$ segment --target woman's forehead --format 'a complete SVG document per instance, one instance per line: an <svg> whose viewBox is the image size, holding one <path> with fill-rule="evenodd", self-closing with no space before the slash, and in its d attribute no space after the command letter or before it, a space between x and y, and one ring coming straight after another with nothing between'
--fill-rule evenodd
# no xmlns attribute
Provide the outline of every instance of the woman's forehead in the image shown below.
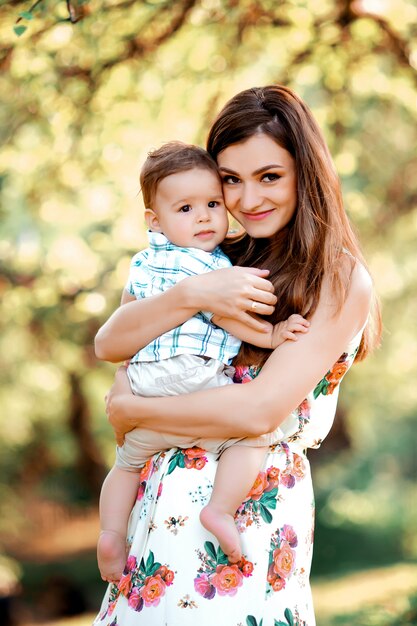
<svg viewBox="0 0 417 626"><path fill-rule="evenodd" d="M220 169L234 169L238 168L249 169L252 171L269 166L280 168L287 168L293 165L293 159L289 152L281 146L271 137L263 133L258 133L241 142L230 145L219 153L217 158L218 164Z"/></svg>

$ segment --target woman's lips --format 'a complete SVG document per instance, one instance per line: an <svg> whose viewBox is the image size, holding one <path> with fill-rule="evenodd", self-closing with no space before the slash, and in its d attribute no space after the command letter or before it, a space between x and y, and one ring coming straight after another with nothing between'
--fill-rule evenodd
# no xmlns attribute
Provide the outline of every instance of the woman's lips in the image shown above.
<svg viewBox="0 0 417 626"><path fill-rule="evenodd" d="M258 221L263 219L271 214L274 210L275 209L254 213L249 213L243 212L244 217L249 220L252 221Z"/></svg>

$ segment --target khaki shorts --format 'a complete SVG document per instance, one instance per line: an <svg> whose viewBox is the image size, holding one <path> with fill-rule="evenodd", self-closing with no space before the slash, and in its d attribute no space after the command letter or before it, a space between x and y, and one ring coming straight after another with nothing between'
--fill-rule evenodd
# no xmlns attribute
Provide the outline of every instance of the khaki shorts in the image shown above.
<svg viewBox="0 0 417 626"><path fill-rule="evenodd" d="M130 364L127 371L133 393L147 397L154 396L167 396L184 394L204 389L232 384L233 368L213 359L186 354L157 362L143 362ZM184 449L196 446L213 453L220 455L224 450L233 445L256 447L267 447L283 438L283 433L279 428L272 432L257 438L246 438L212 439L180 436L152 431L147 429L138 428L126 434L124 445L116 448L116 466L122 469L130 471L137 471L156 453L177 447Z"/></svg>

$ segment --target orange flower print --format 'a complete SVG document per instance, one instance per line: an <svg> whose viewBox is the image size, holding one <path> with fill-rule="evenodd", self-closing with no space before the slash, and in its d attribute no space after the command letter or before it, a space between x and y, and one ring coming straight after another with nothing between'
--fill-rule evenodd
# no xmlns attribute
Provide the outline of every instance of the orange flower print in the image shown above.
<svg viewBox="0 0 417 626"><path fill-rule="evenodd" d="M225 595L234 596L237 592L238 588L243 585L243 576L237 565L221 565L217 567L216 574L212 577L211 582L216 589L219 595Z"/></svg>
<svg viewBox="0 0 417 626"><path fill-rule="evenodd" d="M194 466L197 470L201 470L204 467L206 463L206 459L204 458L199 458L195 460L195 464Z"/></svg>
<svg viewBox="0 0 417 626"><path fill-rule="evenodd" d="M313 393L315 400L320 394L327 395L331 395L334 391L349 368L354 359L356 352L350 355L344 352L332 368L326 375L316 386Z"/></svg>
<svg viewBox="0 0 417 626"><path fill-rule="evenodd" d="M274 572L283 578L288 578L292 573L294 569L295 565L295 552L289 546L284 544L281 548L276 549L273 554Z"/></svg>
<svg viewBox="0 0 417 626"><path fill-rule="evenodd" d="M273 591L279 591L285 587L285 579L279 577L275 579L272 584Z"/></svg>
<svg viewBox="0 0 417 626"><path fill-rule="evenodd" d="M140 594L143 599L145 606L157 606L159 603L161 598L165 593L165 584L160 575L156 575L147 578L144 585L140 591Z"/></svg>
<svg viewBox="0 0 417 626"><path fill-rule="evenodd" d="M234 596L243 584L244 580L252 575L255 566L243 556L238 563L230 564L225 554L219 546L217 550L212 542L206 541L204 545L204 551L196 550L201 563L194 581L194 589L204 598L210 600L214 598L217 593L220 596Z"/></svg>
<svg viewBox="0 0 417 626"><path fill-rule="evenodd" d="M244 577L248 577L251 576L253 571L254 567L252 562L246 560L246 559L243 555L241 558L236 564L242 573Z"/></svg>
<svg viewBox="0 0 417 626"><path fill-rule="evenodd" d="M345 361L343 362L337 362L330 372L326 375L326 379L331 383L335 384L339 383L342 378L348 369L350 365Z"/></svg>
<svg viewBox="0 0 417 626"><path fill-rule="evenodd" d="M298 538L292 526L288 525L284 525L281 529L279 529L272 535L270 548L268 569L267 574L267 594L274 592L278 592L285 588L286 582L292 575L295 571L296 559L296 552L294 548L298 545Z"/></svg>
<svg viewBox="0 0 417 626"><path fill-rule="evenodd" d="M145 464L141 470L140 473L140 482L147 481L152 473L153 465L152 459L149 459Z"/></svg>
<svg viewBox="0 0 417 626"><path fill-rule="evenodd" d="M206 450L203 449L198 447L192 447L194 448L189 448L184 450L184 454L190 459L194 459L202 457L204 457Z"/></svg>
<svg viewBox="0 0 417 626"><path fill-rule="evenodd" d="M305 474L305 465L302 457L294 452L293 459L293 463L292 474L297 478L303 478Z"/></svg>
<svg viewBox="0 0 417 626"><path fill-rule="evenodd" d="M268 484L266 472L260 472L257 477L248 495L247 496L246 500L252 499L253 500L259 500L261 497Z"/></svg>
<svg viewBox="0 0 417 626"><path fill-rule="evenodd" d="M169 463L167 475L171 473L178 467L181 468L201 470L207 463L206 451L204 449L197 447L191 447L193 448L179 449L173 454Z"/></svg>
<svg viewBox="0 0 417 626"><path fill-rule="evenodd" d="M127 574L122 576L118 584L118 588L121 593L126 597L129 593L131 589L132 585L131 574L129 573Z"/></svg>

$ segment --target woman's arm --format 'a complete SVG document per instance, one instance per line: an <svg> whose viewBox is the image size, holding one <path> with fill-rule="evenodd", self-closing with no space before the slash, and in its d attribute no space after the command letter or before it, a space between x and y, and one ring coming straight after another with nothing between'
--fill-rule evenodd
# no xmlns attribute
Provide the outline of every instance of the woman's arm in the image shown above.
<svg viewBox="0 0 417 626"><path fill-rule="evenodd" d="M126 303L118 308L98 331L95 340L95 352L99 359L114 362L118 362L128 359L140 349L164 333L180 325L201 310L209 310L221 316L232 317L254 329L261 330L263 323L255 319L247 312L251 307L253 301L258 302L257 312L267 315L273 312L276 301L272 285L266 278L268 271L254 268L235 267L213 271L184 279L165 292L151 297Z"/></svg>
<svg viewBox="0 0 417 626"><path fill-rule="evenodd" d="M298 342L285 342L272 353L258 377L249 383L241 385L231 385L180 396L157 398L141 398L128 394L120 389L117 382L110 392L107 401L107 413L120 441L121 433L139 427L186 436L191 436L223 438L245 436L256 436L274 430L302 401L339 358L348 343L365 324L369 311L372 288L369 276L363 267L357 264L353 271L348 296L341 310L335 316L332 295L328 285L324 283L318 306L310 321L309 332L300 336Z"/></svg>

